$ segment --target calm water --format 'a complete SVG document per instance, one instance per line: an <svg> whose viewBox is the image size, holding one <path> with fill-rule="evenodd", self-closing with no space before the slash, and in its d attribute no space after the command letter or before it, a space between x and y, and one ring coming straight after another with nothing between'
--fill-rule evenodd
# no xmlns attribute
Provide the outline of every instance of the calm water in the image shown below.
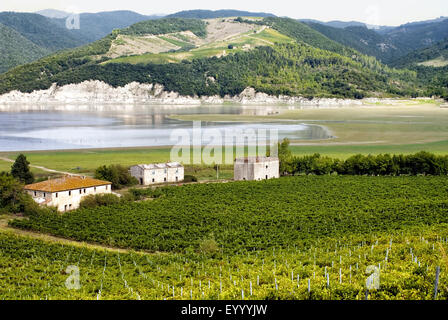
<svg viewBox="0 0 448 320"><path fill-rule="evenodd" d="M181 121L170 119L169 115L184 114L237 114L262 115L275 113L279 110L273 107L213 106L183 106L74 106L65 106L28 107L6 106L0 106L0 151L19 151L42 150L96 148L153 146L163 146L172 145L177 142L170 137L175 129L182 129L191 136L193 123L189 121ZM293 122L251 123L219 122L219 123L201 122L203 133L210 129L218 129L223 135L226 130L239 130L278 129L278 135L280 139L284 138L308 140L329 138L327 131L322 127ZM203 139L203 143L208 143L207 139Z"/></svg>

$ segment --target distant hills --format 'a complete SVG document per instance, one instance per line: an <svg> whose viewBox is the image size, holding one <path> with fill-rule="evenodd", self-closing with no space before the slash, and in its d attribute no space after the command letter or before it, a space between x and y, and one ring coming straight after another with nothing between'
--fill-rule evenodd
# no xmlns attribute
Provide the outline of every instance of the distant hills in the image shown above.
<svg viewBox="0 0 448 320"><path fill-rule="evenodd" d="M432 46L414 51L403 57L394 62L394 67L407 68L416 66L437 67L441 67L448 66L448 36L446 39L439 42Z"/></svg>
<svg viewBox="0 0 448 320"><path fill-rule="evenodd" d="M17 31L2 24L0 24L0 73L4 72L16 66L36 60L50 53L52 51L38 46L23 36Z"/></svg>
<svg viewBox="0 0 448 320"><path fill-rule="evenodd" d="M84 44L98 40L110 33L112 30L124 28L141 21L160 18L160 16L149 16L143 15L130 11L113 11L111 12L89 13L82 13L79 15L80 23L80 29L74 29L68 30L72 36L80 40ZM53 18L52 22L59 26L64 28L66 23L66 17L62 18Z"/></svg>
<svg viewBox="0 0 448 320"><path fill-rule="evenodd" d="M308 25L331 39L346 46L352 47L362 53L373 56L387 64L392 64L399 59L413 51L430 46L442 40L448 36L448 19L441 18L427 22L420 22L408 24L399 27L376 30L367 28L366 26L350 26L343 28L332 27L325 24L313 22L307 22Z"/></svg>
<svg viewBox="0 0 448 320"><path fill-rule="evenodd" d="M185 77L197 58L212 69L202 70L206 73L215 72L213 68L221 68L220 81L230 76L229 85L233 86L229 93L238 93L244 84L253 86L266 93L274 93L338 96L359 97L367 95L411 95L421 92L445 92L437 89L445 80L441 70L436 68L446 68L446 50L444 41L448 36L448 19L444 17L431 20L411 23L397 27L369 26L360 22L301 20L279 18L269 13L228 10L197 10L183 11L163 17L154 15L148 16L129 11L118 11L80 14L80 29L68 30L65 25L69 13L50 9L34 13L0 12L0 73L46 56L50 56L8 73L0 79L2 93L15 88L26 91L46 88L54 82L64 84L97 77L118 86L129 80L148 81L141 73L148 68L159 75L158 82L186 94L223 94L224 84L217 92L208 87L202 88L202 75L190 74L199 84L181 83L158 72L164 70L172 77L177 74ZM267 65L246 61L246 66L261 68L272 68L260 75L253 74L253 70L234 70L239 78L229 75L227 70L232 70L234 61L228 56L237 56L242 59L251 59L256 57ZM300 81L293 72L289 84L277 75L274 66L285 64L284 74L300 70L304 77ZM423 71L425 79L437 78L429 91L421 83L416 86L416 75ZM116 82L116 76L111 78L111 70L119 71L121 82ZM413 69L413 73L406 70L396 72L387 66ZM358 73L371 79L356 80ZM262 46L272 48L273 52L261 50ZM211 25L200 19L214 19ZM267 53L277 57L270 62ZM306 53L304 45L308 45L310 52ZM386 79L395 79L393 85ZM339 63L331 64L332 58ZM343 69L343 60L348 68ZM365 87L358 86L365 81ZM344 71L350 76L343 77Z"/></svg>
<svg viewBox="0 0 448 320"><path fill-rule="evenodd" d="M56 25L52 19L39 15L40 14L26 13L2 12L0 14L0 23L16 31L39 47L52 51L56 51L62 49L75 47L84 44L84 41L70 33L69 30L64 27Z"/></svg>
<svg viewBox="0 0 448 320"><path fill-rule="evenodd" d="M123 86L132 82L160 84L167 90L190 96L221 96L241 94L248 86L266 94L313 97L363 98L367 96L382 97L419 95L416 74L406 70L395 70L381 64L375 59L330 39L307 25L293 19L272 17L258 19L240 18L218 18L206 21L198 19L170 18L142 21L122 30L117 30L100 40L82 47L58 53L0 75L0 94L16 90L27 92L51 87L54 82L59 85L76 84L88 80L100 80L114 87Z"/></svg>
<svg viewBox="0 0 448 320"><path fill-rule="evenodd" d="M209 19L229 17L239 17L237 16L246 17L275 17L275 15L269 13L257 12L251 12L245 11L233 10L227 9L229 10L218 10L214 11L210 10L194 10L182 11L172 14L165 16L168 18L186 18L205 19Z"/></svg>
<svg viewBox="0 0 448 320"><path fill-rule="evenodd" d="M36 12L34 13L50 18L56 18L60 19L68 17L70 14L69 12L61 11L62 10L49 9L45 9Z"/></svg>
<svg viewBox="0 0 448 320"><path fill-rule="evenodd" d="M37 13L0 12L0 24L2 24L2 28L0 28L0 39L9 41L0 41L0 49L2 54L0 57L0 73L19 65L33 61L51 53L57 51L76 47L93 42L102 38L116 29L124 28L141 21L158 18L160 16L146 16L130 11L122 11L91 13L84 13L80 14L80 29L75 29L71 30L66 28L66 16L71 14L62 11L52 10L44 10Z"/></svg>

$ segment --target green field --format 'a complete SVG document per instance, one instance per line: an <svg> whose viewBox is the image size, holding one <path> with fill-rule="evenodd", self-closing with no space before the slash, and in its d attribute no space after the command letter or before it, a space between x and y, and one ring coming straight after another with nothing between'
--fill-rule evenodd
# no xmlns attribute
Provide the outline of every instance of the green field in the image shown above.
<svg viewBox="0 0 448 320"><path fill-rule="evenodd" d="M369 290L369 299L434 300L435 267L441 267L438 299L446 299L448 295L447 221L446 177L296 177L269 181L198 185L163 189L163 197L139 203L77 211L62 215L33 217L13 223L17 227L40 230L65 237L116 246L131 247L138 251L118 252L111 249L103 250L58 243L54 240L43 241L14 235L15 229L0 229L0 298L7 299L208 299L262 300L266 299L365 300L366 281L374 269L379 276L379 288ZM64 271L70 266L79 267L81 287L77 290L67 289L65 283L69 275Z"/></svg>
<svg viewBox="0 0 448 320"><path fill-rule="evenodd" d="M44 179L48 177L48 176L52 176L56 174L55 173L49 172L36 168L30 168L36 179ZM11 168L11 167L13 163L5 161L0 159L0 172L10 172Z"/></svg>
<svg viewBox="0 0 448 320"><path fill-rule="evenodd" d="M5 172L9 172L11 168L12 164L12 163L0 160L0 172L5 171Z"/></svg>
<svg viewBox="0 0 448 320"><path fill-rule="evenodd" d="M174 119L191 121L196 120L206 121L247 122L255 122L259 121L268 122L296 120L308 124L314 124L324 126L330 130L335 139L319 141L295 141L296 144L305 145L320 145L324 154L327 146L342 146L340 153L344 153L344 146L366 146L370 145L381 146L392 146L421 144L423 150L425 144L444 141L448 140L448 109L439 107L439 104L432 100L418 101L412 102L408 101L396 102L397 105L385 106L326 108L282 109L276 114L260 116L248 115L205 114L201 115L172 115Z"/></svg>

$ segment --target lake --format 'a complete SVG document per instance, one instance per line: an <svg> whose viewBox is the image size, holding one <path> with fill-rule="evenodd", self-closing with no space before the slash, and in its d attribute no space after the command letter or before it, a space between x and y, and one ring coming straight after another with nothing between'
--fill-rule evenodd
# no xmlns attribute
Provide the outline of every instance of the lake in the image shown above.
<svg viewBox="0 0 448 320"><path fill-rule="evenodd" d="M172 134L180 128L191 135L194 124L190 121L173 120L169 116L183 114L232 114L259 115L274 114L282 107L225 105L221 106L188 106L98 105L70 106L66 105L32 106L2 105L0 109L0 151L21 151L102 148L155 146L167 146L175 144L177 140L172 140ZM329 138L329 134L324 127L291 121L257 123L227 122L202 122L201 126L204 133L209 129L216 129L223 133L242 130L277 129L279 139L288 138L292 140L319 140Z"/></svg>

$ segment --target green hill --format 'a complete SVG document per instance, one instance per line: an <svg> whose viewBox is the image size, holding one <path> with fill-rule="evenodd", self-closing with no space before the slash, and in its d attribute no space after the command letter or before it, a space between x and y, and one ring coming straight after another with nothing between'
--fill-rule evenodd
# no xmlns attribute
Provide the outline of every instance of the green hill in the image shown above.
<svg viewBox="0 0 448 320"><path fill-rule="evenodd" d="M139 14L135 12L122 10L124 11L117 11L93 13L80 13L80 28L69 30L70 33L75 37L82 40L84 45L85 44L98 40L108 35L115 29L125 28L133 24L150 19L155 19L159 16L147 16ZM61 27L65 27L65 18L55 18L51 21Z"/></svg>
<svg viewBox="0 0 448 320"><path fill-rule="evenodd" d="M10 28L0 24L0 74L18 65L25 64L40 58L50 53L50 51L36 45L24 37L16 31Z"/></svg>
<svg viewBox="0 0 448 320"><path fill-rule="evenodd" d="M304 24L291 19L269 17L262 19L217 19L213 20L181 19L165 19L140 22L128 28L115 32L103 39L84 47L68 50L15 69L0 76L0 94L16 89L26 92L49 88L53 82L61 85L89 80L100 80L115 86L122 86L133 81L144 83L160 83L167 89L186 95L237 95L250 86L261 92L272 94L361 98L367 96L415 95L415 73L404 70L400 71L388 68L374 59L333 41ZM174 54L185 54L185 58L176 61L156 60L153 55ZM224 44L228 46L225 53L213 51ZM168 43L175 48L169 49ZM236 42L232 45L233 38Z"/></svg>
<svg viewBox="0 0 448 320"><path fill-rule="evenodd" d="M431 67L443 67L448 65L448 38L432 46L414 51L403 57L394 62L394 65L398 67L408 67L418 65L426 66Z"/></svg>
<svg viewBox="0 0 448 320"><path fill-rule="evenodd" d="M393 66L397 65L396 61L398 61L411 52L418 49L425 48L442 40L448 35L448 19L444 20L423 22L408 24L394 28L388 28L378 32L362 26L350 26L343 28L333 27L322 23L306 22L310 27L329 38L341 44L352 48L364 54L375 57L384 63L389 64Z"/></svg>
<svg viewBox="0 0 448 320"><path fill-rule="evenodd" d="M45 17L38 14L28 13L4 12L0 12L0 23L10 28L15 30L24 37L38 46L53 51L68 48L72 48L84 44L84 42L70 33L68 29L55 25L50 18Z"/></svg>
<svg viewBox="0 0 448 320"><path fill-rule="evenodd" d="M387 63L404 54L405 53L397 48L384 36L375 31L362 26L351 26L344 28L333 27L317 23L307 23L310 27L331 39L339 43L352 48L364 54L375 57L381 61Z"/></svg>
<svg viewBox="0 0 448 320"><path fill-rule="evenodd" d="M413 70L418 73L418 78L420 82L426 84L428 95L436 95L448 98L448 38L434 45L427 48L416 50L401 58L394 62L394 66L401 68L407 68Z"/></svg>

